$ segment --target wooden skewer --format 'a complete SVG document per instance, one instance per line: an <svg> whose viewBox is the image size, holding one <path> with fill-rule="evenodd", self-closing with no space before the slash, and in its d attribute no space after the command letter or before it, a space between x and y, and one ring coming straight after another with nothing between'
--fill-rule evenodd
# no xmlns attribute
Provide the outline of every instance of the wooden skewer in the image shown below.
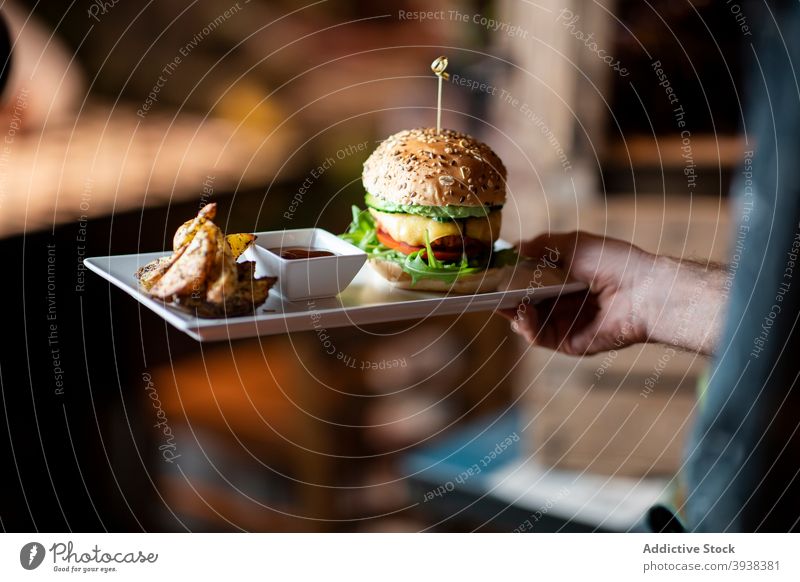
<svg viewBox="0 0 800 582"><path fill-rule="evenodd" d="M448 65L448 59L443 56L439 56L431 63L431 69L438 78L437 114L437 121L436 123L437 133L441 132L441 112L442 90L442 83L443 79L449 79L449 74L445 70Z"/></svg>

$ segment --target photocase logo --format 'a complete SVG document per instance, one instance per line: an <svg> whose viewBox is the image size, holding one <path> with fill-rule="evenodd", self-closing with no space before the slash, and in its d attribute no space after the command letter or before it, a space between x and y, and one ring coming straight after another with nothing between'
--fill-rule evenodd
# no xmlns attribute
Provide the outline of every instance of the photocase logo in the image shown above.
<svg viewBox="0 0 800 582"><path fill-rule="evenodd" d="M30 542L23 546L20 552L20 562L23 568L27 570L33 570L40 566L44 559L46 551L43 545L37 542Z"/></svg>

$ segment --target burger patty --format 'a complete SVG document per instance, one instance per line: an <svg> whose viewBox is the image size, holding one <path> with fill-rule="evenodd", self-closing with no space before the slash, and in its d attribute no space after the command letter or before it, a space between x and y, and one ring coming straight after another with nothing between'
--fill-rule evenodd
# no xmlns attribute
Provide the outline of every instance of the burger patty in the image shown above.
<svg viewBox="0 0 800 582"><path fill-rule="evenodd" d="M413 247L420 247L424 245L426 231L432 246L441 239L447 239L436 246L447 247L463 246L464 239L473 239L489 246L498 238L501 225L501 211L493 211L483 218L472 218L442 222L421 216L398 213L386 213L370 208L369 210L379 228L393 239Z"/></svg>
<svg viewBox="0 0 800 582"><path fill-rule="evenodd" d="M431 246L434 256L438 259L445 261L458 261L464 254L468 257L476 257L488 255L491 249L490 245L474 239L448 236L436 240ZM423 251L423 257L427 259L427 250L421 246L413 246L397 241L382 230L377 229L377 238L384 245L406 255L419 251Z"/></svg>

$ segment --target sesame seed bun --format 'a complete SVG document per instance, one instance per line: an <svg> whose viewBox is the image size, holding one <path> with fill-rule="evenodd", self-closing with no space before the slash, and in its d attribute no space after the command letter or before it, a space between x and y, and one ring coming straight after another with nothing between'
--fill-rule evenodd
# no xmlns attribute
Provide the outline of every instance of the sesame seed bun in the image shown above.
<svg viewBox="0 0 800 582"><path fill-rule="evenodd" d="M425 206L443 206L450 205L465 206L502 206L506 199L506 170L502 162L489 146L468 135L452 130L443 129L438 134L434 127L400 131L382 142L364 163L363 183L368 193L399 204L413 204Z"/></svg>
<svg viewBox="0 0 800 582"><path fill-rule="evenodd" d="M458 294L472 294L496 291L504 276L504 270L500 268L491 268L478 273L460 277L453 283L447 283L440 280L421 278L416 284L412 284L412 277L404 271L398 263L384 260L371 258L368 263L375 271L397 288L419 291L425 291L446 292Z"/></svg>

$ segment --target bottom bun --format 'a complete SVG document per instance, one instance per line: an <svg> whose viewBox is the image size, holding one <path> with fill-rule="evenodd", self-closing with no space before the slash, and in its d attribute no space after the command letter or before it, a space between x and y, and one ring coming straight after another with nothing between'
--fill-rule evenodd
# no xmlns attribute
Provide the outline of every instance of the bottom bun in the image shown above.
<svg viewBox="0 0 800 582"><path fill-rule="evenodd" d="M370 266L393 285L398 288L421 291L431 291L467 294L482 293L496 291L503 278L503 268L491 268L481 272L461 277L452 283L431 279L422 279L413 284L411 276L403 270L401 266L394 262L377 259L369 259Z"/></svg>

